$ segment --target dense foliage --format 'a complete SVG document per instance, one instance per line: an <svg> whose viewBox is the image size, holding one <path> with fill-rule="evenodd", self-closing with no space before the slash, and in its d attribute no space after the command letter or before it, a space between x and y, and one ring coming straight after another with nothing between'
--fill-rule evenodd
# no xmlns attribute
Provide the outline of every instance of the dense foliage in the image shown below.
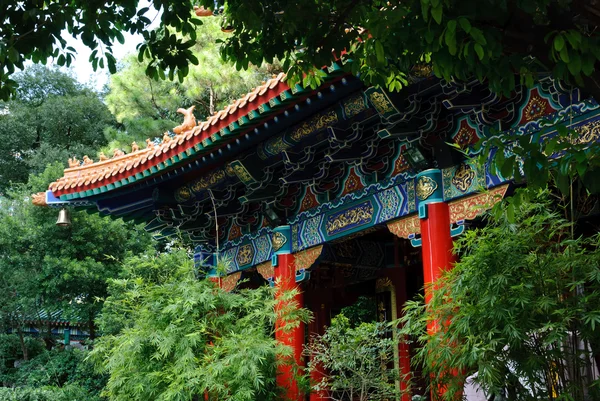
<svg viewBox="0 0 600 401"><path fill-rule="evenodd" d="M44 344L38 339L31 337L27 337L23 339L24 344L20 344L21 340L17 334L0 334L0 384L5 385L14 382L13 376L15 371L15 364L23 358L23 349L22 345L26 347L26 352L29 358L34 358L44 351Z"/></svg>
<svg viewBox="0 0 600 401"><path fill-rule="evenodd" d="M66 2L59 0L46 1L6 2L0 10L0 16L3 22L0 28L0 99L5 100L16 91L17 83L10 77L14 72L24 67L26 61L30 60L34 63L45 63L51 59L61 66L69 66L75 56L75 49L68 46L63 36L67 32L92 50L90 61L94 68L107 66L111 73L116 72L117 62L112 53L112 45L117 41L124 44L124 32L142 34L147 43L140 51L152 61L149 72L168 69L172 77L175 72L182 78L188 72L188 63L199 63L188 48L194 46L196 26L201 23L196 19L192 19L192 9L190 0L154 0L147 7L139 8L142 2L138 0L123 0L111 2L92 2L84 0L77 0ZM149 29L154 19L158 17L160 9L161 28L157 30ZM189 39L178 37L174 32L180 32Z"/></svg>
<svg viewBox="0 0 600 401"><path fill-rule="evenodd" d="M211 400L273 400L277 394L275 386L275 371L278 360L289 360L291 349L275 341L273 329L276 318L274 292L268 285L255 290L242 290L236 293L229 293L222 290L210 280L197 280L190 256L186 252L176 250L166 255L133 257L125 262L126 278L111 281L109 294L99 322L104 334L98 341L91 355L100 369L110 375L105 393L113 400L190 400L206 393ZM290 328L308 316L292 302L287 302L285 308L278 308L278 315L290 322ZM285 295L291 300L294 293Z"/></svg>
<svg viewBox="0 0 600 401"><path fill-rule="evenodd" d="M368 83L381 85L395 91L406 85L410 76L421 73L423 63L431 61L435 74L448 80L470 76L487 79L494 91L508 93L518 80L531 84L539 73L551 72L557 78L573 81L594 93L599 92L595 66L600 56L597 28L600 23L598 4L584 0L524 0L491 0L482 2L457 0L355 1L334 0L317 3L309 1L286 2L229 0L221 2L202 0L197 2L218 14L215 5L224 7L220 23L234 33L225 41L222 53L225 59L233 61L239 69L280 58L297 80L306 72L313 72L305 77L306 84L319 80L314 68L329 64L337 57L353 61L346 66ZM94 67L108 67L111 72L116 72L116 61L112 55L112 43L124 41L123 32L141 33L146 41L139 47L139 58L147 61L146 73L153 78L169 76L183 79L199 61L191 50L197 38L195 28L203 22L193 15L192 2L188 0L171 1L155 0L142 9L140 0L121 0L98 7L85 1L72 1L66 6L57 1L40 3L10 4L2 10L4 24L0 31L2 42L0 65L0 97L4 99L15 90L16 84L9 76L28 59L42 63L52 56L59 65L69 65L75 53L61 37L63 28L94 51L90 59ZM148 29L159 14L161 24L155 29Z"/></svg>
<svg viewBox="0 0 600 401"><path fill-rule="evenodd" d="M386 324L373 322L359 322L354 328L349 319L343 314L338 314L332 321L330 326L323 335L312 337L305 353L310 357L308 368L309 375L314 371L323 372L324 376L320 381L311 383L312 390L326 392L330 400L349 400L372 401L393 399L396 392L395 382L398 378L397 371L392 368L394 361L394 347L398 346Z"/></svg>
<svg viewBox="0 0 600 401"><path fill-rule="evenodd" d="M0 298L0 324L4 328L18 329L25 318L34 319L41 310L54 311L60 308L66 312L63 318L82 319L94 333L93 317L99 312L101 305L97 298L106 296L107 278L118 277L122 262L127 256L145 251L151 244L149 235L140 228L122 221L108 219L82 212L73 212L71 216L73 223L69 228L57 227L55 223L57 214L55 209L36 207L30 203L29 194L45 189L50 182L62 174L62 166L54 165L39 176L32 176L27 185L16 188L0 201L0 292L7 295Z"/></svg>
<svg viewBox="0 0 600 401"><path fill-rule="evenodd" d="M450 400L462 389L464 378L475 373L475 380L489 396L504 397L511 400L576 400L599 399L598 380L593 381L592 366L600 361L600 252L598 235L585 238L574 238L571 224L562 217L561 210L544 193L533 202L524 202L514 209L515 218L509 218L507 208L503 204L499 220L491 220L485 228L467 231L457 242L457 251L461 256L455 267L439 280L430 304L426 307L423 302L409 302L403 320L405 334L417 334L421 347L415 360L422 365L425 377L430 377L432 389L447 389L442 398ZM437 324L437 331L428 333L426 324Z"/></svg>
<svg viewBox="0 0 600 401"><path fill-rule="evenodd" d="M14 78L20 85L16 97L12 100L1 104L0 123L0 152L3 156L0 160L0 194L12 183L25 183L31 173L38 174L44 171L47 164L59 161L66 165L68 157L87 154L93 156L97 148L107 143L103 132L107 126L113 124L114 119L98 94L77 82L72 75L53 69L40 66L32 66L16 74Z"/></svg>

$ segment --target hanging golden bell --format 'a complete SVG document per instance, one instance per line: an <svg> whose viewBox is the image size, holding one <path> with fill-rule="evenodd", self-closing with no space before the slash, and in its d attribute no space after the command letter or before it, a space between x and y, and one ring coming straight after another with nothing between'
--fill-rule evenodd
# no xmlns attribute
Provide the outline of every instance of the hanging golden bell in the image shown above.
<svg viewBox="0 0 600 401"><path fill-rule="evenodd" d="M69 213L65 208L62 208L59 213L58 220L57 218L56 224L57 226L66 227L70 226L71 225L71 221Z"/></svg>

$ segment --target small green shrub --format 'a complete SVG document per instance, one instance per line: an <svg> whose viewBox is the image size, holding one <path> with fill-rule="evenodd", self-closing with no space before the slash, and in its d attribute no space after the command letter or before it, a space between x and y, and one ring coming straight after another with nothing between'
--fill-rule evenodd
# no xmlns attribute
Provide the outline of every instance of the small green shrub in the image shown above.
<svg viewBox="0 0 600 401"><path fill-rule="evenodd" d="M394 356L394 347L398 346L386 324L374 322L369 323L363 322L354 327L346 316L340 314L332 319L331 325L323 335L313 337L306 350L306 354L310 357L308 368L309 375L315 371L326 372L323 378L317 383L311 383L312 390L327 392L328 399L335 400L350 400L370 401L394 399L396 392L395 382L398 378L398 372L393 368Z"/></svg>
<svg viewBox="0 0 600 401"><path fill-rule="evenodd" d="M67 388L71 385L76 384L86 391L91 394L99 393L102 389L106 382L105 376L99 375L94 372L90 362L85 359L89 352L76 349L67 349L65 350L54 350L42 353L35 358L22 364L16 371L13 377L15 386L28 386L39 388L46 386L62 387Z"/></svg>
<svg viewBox="0 0 600 401"><path fill-rule="evenodd" d="M0 334L0 382L8 382L12 381L12 375L15 371L14 365L15 361L23 359L23 355L19 337L15 334ZM33 358L35 357L44 351L44 344L38 339L30 337L25 337L24 340L28 353L29 358Z"/></svg>
<svg viewBox="0 0 600 401"><path fill-rule="evenodd" d="M58 387L28 388L30 387L20 388L0 388L0 400L5 401L99 401L102 399L96 395L90 393L82 387L75 384L70 384L62 388Z"/></svg>

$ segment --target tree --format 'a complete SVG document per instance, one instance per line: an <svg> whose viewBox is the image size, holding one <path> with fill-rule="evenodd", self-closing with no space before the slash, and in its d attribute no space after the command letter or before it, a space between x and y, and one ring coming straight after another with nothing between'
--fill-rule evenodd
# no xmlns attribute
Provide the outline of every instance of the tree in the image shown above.
<svg viewBox="0 0 600 401"><path fill-rule="evenodd" d="M198 280L191 258L183 249L166 254L141 256L128 259L123 267L128 274L119 280L111 280L110 293L99 321L103 334L92 353L92 357L101 370L110 374L106 391L111 400L125 400L170 399L184 400L201 399L206 393L211 400L273 400L277 394L275 386L275 370L277 361L291 356L291 350L274 339L275 308L278 303L274 298L274 290L267 286L254 290L242 290L230 293L223 291L213 282L207 279ZM280 310L280 316L290 322L290 328L307 319L307 313L291 302L294 293L284 296L288 306Z"/></svg>
<svg viewBox="0 0 600 401"><path fill-rule="evenodd" d="M222 25L234 33L225 42L222 51L224 58L235 62L238 69L279 59L297 80L306 72L305 83L314 85L320 77L314 68L328 65L337 57L349 62L345 67L369 84L375 84L398 90L405 85L409 76L431 61L434 73L448 80L473 76L488 81L494 91L508 94L515 86L515 76L524 83L532 84L539 73L551 72L556 78L574 82L600 97L595 65L600 57L597 28L600 23L600 7L589 0L550 1L546 0L492 0L485 2L450 0L413 0L400 2L353 0L332 0L316 4L310 1L285 2L229 0L222 2L200 0L201 5L223 15ZM128 0L105 4L101 7L80 0L64 5L55 0L41 4L9 5L2 10L5 23L0 31L3 40L0 97L5 98L15 91L16 84L9 76L28 59L38 63L54 57L59 65L70 64L75 53L61 37L64 29L94 50L90 59L94 67L107 65L112 73L116 72L116 61L112 55L112 43L124 40L122 32L141 33L145 41L138 49L139 59L148 61L146 72L151 78L178 77L181 81L189 72L189 64L197 65L199 60L190 50L196 39L196 26L203 23L192 14L192 3L188 0L169 1L155 0L150 7L138 8L140 0ZM159 16L161 23L155 30L148 29L152 22L148 16Z"/></svg>
<svg viewBox="0 0 600 401"><path fill-rule="evenodd" d="M22 3L9 2L3 5L0 14L3 23L0 29L0 99L5 100L10 96L15 94L18 83L10 77L19 69L24 69L25 61L30 60L34 63L45 63L51 58L60 66L69 66L76 56L74 48L68 46L63 36L68 34L82 41L84 45L93 50L90 59L94 68L107 66L111 73L116 72L116 61L112 53L112 46L115 41L124 42L123 32L134 34L142 34L146 43L140 49L140 53L150 60L148 71L150 75L168 69L171 76L176 74L181 78L187 74L188 63L198 64L189 49L194 43L196 26L202 22L192 16L192 6L190 0L156 0L148 7L138 0L124 0L112 2L93 2L82 0L77 0L66 3L59 0L49 1L33 1ZM161 26L155 30L149 29L153 21L160 14ZM189 39L178 37L174 32L180 32L184 35L189 35Z"/></svg>
<svg viewBox="0 0 600 401"><path fill-rule="evenodd" d="M561 216L563 211L543 193L532 202L525 202L515 209L515 218L509 218L506 205L499 205L497 219L491 220L485 228L467 231L457 242L456 250L461 256L455 267L434 284L435 290L429 305L425 306L423 300L410 302L402 319L404 334L416 335L421 346L416 359L423 367L423 376L431 378L431 389L447 389L442 399L453 399L462 388L465 378L472 375L489 397L505 397L511 400L576 400L598 399L598 379L594 380L593 367L600 362L600 315L597 306L600 301L600 236L576 237L572 223ZM437 324L437 332L427 331L427 324Z"/></svg>
<svg viewBox="0 0 600 401"><path fill-rule="evenodd" d="M225 62L220 57L217 41L223 40L228 36L221 32L218 19L206 19L203 24L196 29L196 43L190 49L199 62L197 66L189 66L189 73L183 81L155 80L148 77L145 71L146 65L133 55L128 56L123 62L123 68L111 76L108 92L105 99L108 107L121 125L107 131L108 146L105 150L116 147L127 148L132 141L142 144L145 139L159 136L179 123L181 116L175 112L178 107L196 106L195 114L199 122L204 120L217 111L249 91L267 79L281 67L277 64L272 64L261 67L252 65L248 70L238 71L232 65Z"/></svg>
<svg viewBox="0 0 600 401"><path fill-rule="evenodd" d="M557 78L575 82L596 94L600 93L594 66L600 57L599 36L594 30L600 23L599 6L584 0L549 1L543 0L493 0L485 2L451 0L371 1L355 1L333 0L316 4L309 1L287 2L229 0L225 2L224 17L234 31L223 47L223 56L244 68L249 61L255 64L277 57L284 61L284 69L290 69L299 78L299 71L308 72L331 63L335 57L353 61L346 65L347 70L360 74L365 82L397 90L406 85L408 76L412 75L430 60L435 74L448 80L474 76L487 81L495 92L508 93L515 87L515 75L524 83L532 84L538 73L551 72ZM211 0L202 0L204 7L212 7Z"/></svg>
<svg viewBox="0 0 600 401"><path fill-rule="evenodd" d="M9 192L7 197L2 198L0 212L0 292L7 295L0 298L1 319L13 328L19 329L25 316L34 317L42 309L53 311L62 308L65 314L89 322L88 329L93 340L95 327L93 321L102 304L98 299L106 296L107 279L119 276L122 261L129 256L146 250L151 245L150 236L139 227L117 220L106 219L83 211L72 213L72 225L67 228L55 226L56 209L38 207L31 204L27 194L38 192L62 174L62 166L54 164L39 176L32 176L28 184ZM48 333L43 333L49 342Z"/></svg>
<svg viewBox="0 0 600 401"><path fill-rule="evenodd" d="M26 183L29 173L42 173L48 164L60 160L65 164L70 156L88 154L92 156L98 148L107 142L102 131L114 121L108 109L97 94L77 82L73 76L56 70L38 66L32 66L15 75L15 80L20 83L20 88L15 99L2 104L4 110L0 115L0 151L5 155L0 161L0 191L5 190L11 182Z"/></svg>

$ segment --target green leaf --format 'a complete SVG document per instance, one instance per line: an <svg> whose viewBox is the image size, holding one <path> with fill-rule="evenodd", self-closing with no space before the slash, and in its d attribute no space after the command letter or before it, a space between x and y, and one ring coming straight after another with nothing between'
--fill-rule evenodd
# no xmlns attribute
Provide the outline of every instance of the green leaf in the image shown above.
<svg viewBox="0 0 600 401"><path fill-rule="evenodd" d="M123 34L118 30L116 30L115 33L115 35L117 39L120 44L124 44L125 40Z"/></svg>
<svg viewBox="0 0 600 401"><path fill-rule="evenodd" d="M478 43L483 46L487 45L487 41L483 33L480 29L476 28L473 27L470 32L471 37Z"/></svg>
<svg viewBox="0 0 600 401"><path fill-rule="evenodd" d="M574 53L571 55L571 59L567 66L569 70L572 75L578 75L581 71L581 58L579 54L578 53Z"/></svg>
<svg viewBox="0 0 600 401"><path fill-rule="evenodd" d="M375 43L375 47L377 59L380 63L383 63L385 61L384 50L382 43L380 41L376 41Z"/></svg>
<svg viewBox="0 0 600 401"><path fill-rule="evenodd" d="M580 33L578 31L574 30L570 30L564 33L569 43L573 49L579 49L582 42L582 37Z"/></svg>
<svg viewBox="0 0 600 401"><path fill-rule="evenodd" d="M431 10L431 12L432 16L438 25L441 24L442 21L443 7L440 3L437 7L433 7Z"/></svg>
<svg viewBox="0 0 600 401"><path fill-rule="evenodd" d="M555 182L556 185L562 194L565 197L569 195L570 189L570 185L571 181L569 176L565 174L559 173L558 172Z"/></svg>
<svg viewBox="0 0 600 401"><path fill-rule="evenodd" d="M563 47L561 51L559 52L561 60L566 63L568 64L570 62L569 53L566 47Z"/></svg>
<svg viewBox="0 0 600 401"><path fill-rule="evenodd" d="M565 42L565 41L562 35L561 34L557 34L554 38L554 47L557 52L559 52L564 48Z"/></svg>
<svg viewBox="0 0 600 401"><path fill-rule="evenodd" d="M594 67L595 61L592 57L592 56L586 54L582 56L582 62L581 69L583 73L587 76L591 76L593 73L595 69Z"/></svg>
<svg viewBox="0 0 600 401"><path fill-rule="evenodd" d="M475 51L478 56L479 60L483 60L484 56L484 52L483 48L479 43L475 43L474 48Z"/></svg>
<svg viewBox="0 0 600 401"><path fill-rule="evenodd" d="M457 49L456 36L455 31L451 31L450 29L447 29L445 35L445 42L448 47L450 55L456 55Z"/></svg>
<svg viewBox="0 0 600 401"><path fill-rule="evenodd" d="M13 47L9 47L8 50L8 57L11 62L14 63L18 60L19 56L19 54L17 50Z"/></svg>
<svg viewBox="0 0 600 401"><path fill-rule="evenodd" d="M465 31L468 35L470 32L472 27L470 22L467 18L463 17L460 17L458 20L460 25L464 32Z"/></svg>
<svg viewBox="0 0 600 401"><path fill-rule="evenodd" d="M513 203L511 202L509 202L506 207L506 215L508 222L513 223L515 222L515 208Z"/></svg>

